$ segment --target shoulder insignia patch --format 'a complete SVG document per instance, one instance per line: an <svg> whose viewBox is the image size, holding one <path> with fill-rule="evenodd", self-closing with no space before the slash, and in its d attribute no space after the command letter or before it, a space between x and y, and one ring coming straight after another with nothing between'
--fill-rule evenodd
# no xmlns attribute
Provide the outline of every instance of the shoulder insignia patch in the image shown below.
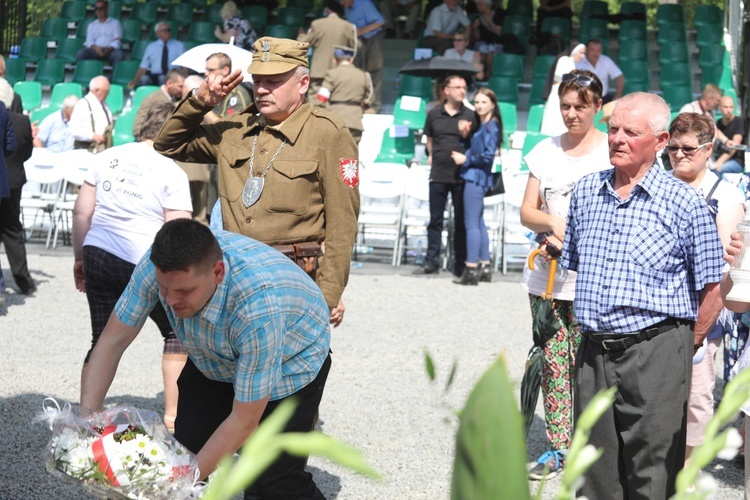
<svg viewBox="0 0 750 500"><path fill-rule="evenodd" d="M346 185L353 189L357 187L359 183L358 161L353 158L341 158L339 164L339 171L341 178Z"/></svg>

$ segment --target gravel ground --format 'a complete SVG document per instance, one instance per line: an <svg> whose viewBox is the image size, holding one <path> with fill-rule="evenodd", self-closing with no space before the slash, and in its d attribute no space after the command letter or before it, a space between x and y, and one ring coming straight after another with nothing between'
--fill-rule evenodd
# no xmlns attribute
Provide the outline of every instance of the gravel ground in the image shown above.
<svg viewBox="0 0 750 500"><path fill-rule="evenodd" d="M528 300L517 284L518 274L496 275L495 282L477 287L459 287L452 284L448 272L432 277L411 277L412 265L396 269L373 260L353 271L345 296L347 311L344 324L333 333L333 365L320 411L323 431L362 450L372 465L384 476L379 483L357 475L315 456L309 466L327 499L448 499L456 426L454 410L460 408L474 383L499 354L505 354L512 379L520 386L525 358L531 342ZM69 247L47 252L37 244L29 245L29 265L39 289L35 296L26 297L16 294L4 254L0 259L8 286L6 315L0 316L0 347L2 351L0 398L0 499L72 499L89 498L80 488L48 474L43 467L42 454L50 433L43 424L31 424L47 394L62 402L78 400L80 366L91 339L86 297L75 290L72 278L72 254ZM126 404L162 411L162 382L160 368L161 336L150 322L126 353L108 396L107 404ZM743 469L733 462L717 461L709 467L719 481L718 499L741 499L743 488ZM546 450L541 402L532 429L527 455L530 462ZM425 349L430 352L437 366L438 383L434 384L427 380L423 359ZM459 363L454 385L445 393L442 388L452 362ZM543 498L552 498L559 481L558 477L547 484ZM533 493L539 484L529 483Z"/></svg>

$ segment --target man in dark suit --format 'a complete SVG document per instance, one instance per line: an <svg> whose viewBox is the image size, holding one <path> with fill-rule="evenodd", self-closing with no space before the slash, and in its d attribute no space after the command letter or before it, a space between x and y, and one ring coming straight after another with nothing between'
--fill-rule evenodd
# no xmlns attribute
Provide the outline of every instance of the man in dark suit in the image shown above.
<svg viewBox="0 0 750 500"><path fill-rule="evenodd" d="M19 100L16 94L9 104L9 115L16 143L15 151L6 158L6 162L10 193L10 197L0 198L0 241L4 246L14 279L21 292L26 295L36 292L36 287L28 269L23 228L20 218L20 203L22 187L26 182L24 167L24 162L30 158L33 150L33 139L31 126L29 118L23 115Z"/></svg>

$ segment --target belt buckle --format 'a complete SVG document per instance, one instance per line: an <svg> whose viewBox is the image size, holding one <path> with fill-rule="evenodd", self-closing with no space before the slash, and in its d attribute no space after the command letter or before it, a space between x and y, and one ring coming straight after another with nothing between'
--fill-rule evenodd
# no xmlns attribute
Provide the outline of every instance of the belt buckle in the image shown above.
<svg viewBox="0 0 750 500"><path fill-rule="evenodd" d="M622 339L606 339L601 341L602 348L606 351L617 351L621 350L626 349L625 339L621 338Z"/></svg>

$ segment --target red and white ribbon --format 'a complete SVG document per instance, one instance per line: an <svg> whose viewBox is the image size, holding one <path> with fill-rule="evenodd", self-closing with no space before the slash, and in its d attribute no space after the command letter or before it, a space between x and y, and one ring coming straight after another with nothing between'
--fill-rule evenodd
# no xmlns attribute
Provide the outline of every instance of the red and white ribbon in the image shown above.
<svg viewBox="0 0 750 500"><path fill-rule="evenodd" d="M118 444L114 439L114 434L123 432L128 429L128 424L121 424L119 425L109 425L103 428L101 437L92 443L92 450L96 464L98 464L100 471L104 473L111 484L115 486L126 486L130 484L129 480L119 457L117 448Z"/></svg>

